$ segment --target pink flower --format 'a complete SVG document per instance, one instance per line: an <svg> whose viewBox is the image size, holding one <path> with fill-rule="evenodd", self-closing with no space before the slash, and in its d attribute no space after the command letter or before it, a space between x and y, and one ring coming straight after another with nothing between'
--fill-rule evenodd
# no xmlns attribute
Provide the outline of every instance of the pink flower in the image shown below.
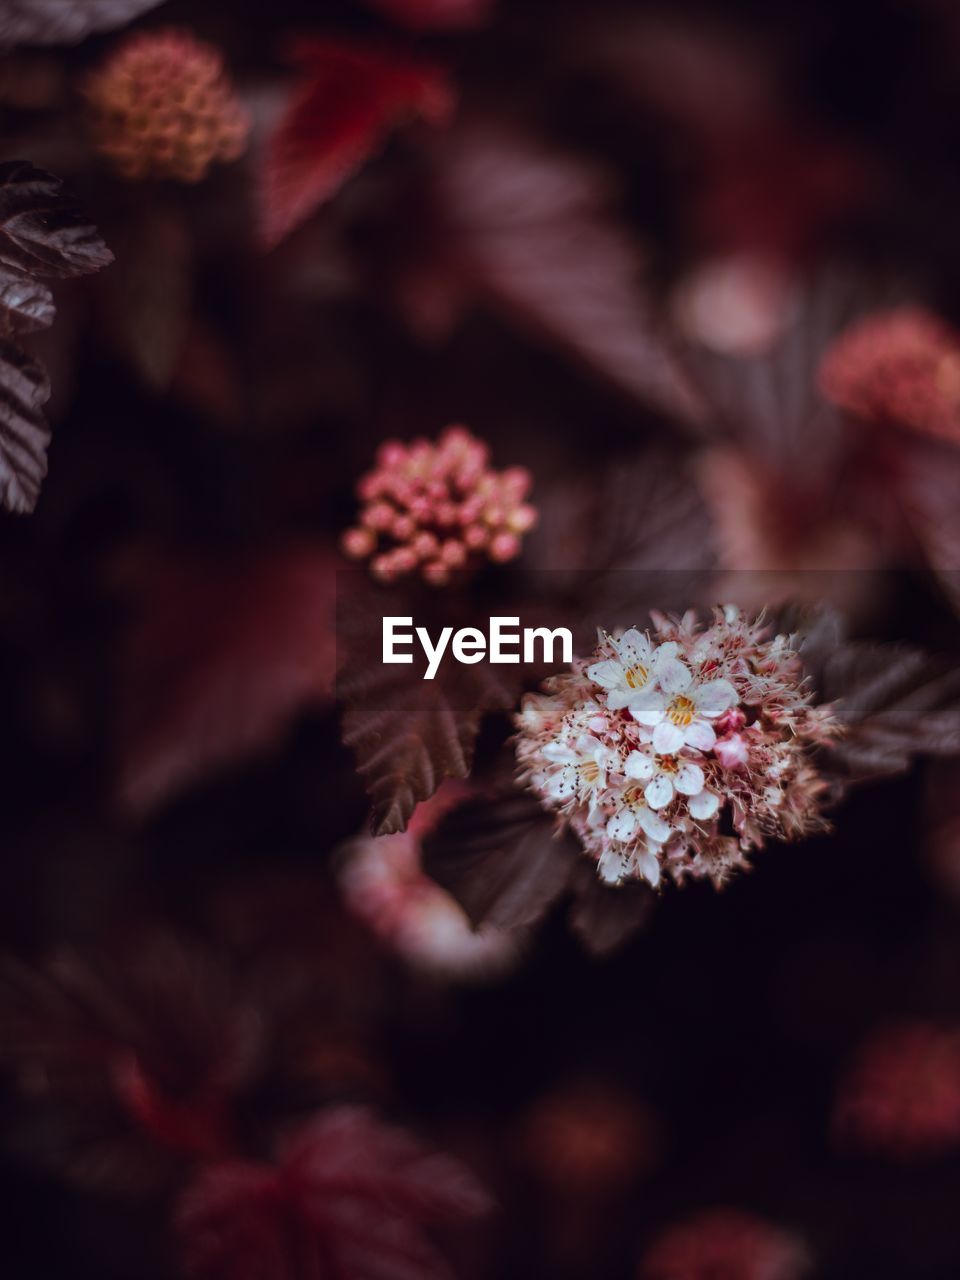
<svg viewBox="0 0 960 1280"><path fill-rule="evenodd" d="M922 1021L886 1025L873 1033L860 1047L839 1083L833 1114L833 1132L842 1145L863 1151L877 1152L901 1160L935 1155L960 1146L960 1028Z"/></svg>
<svg viewBox="0 0 960 1280"><path fill-rule="evenodd" d="M370 559L372 572L383 581L392 581L415 572L434 585L444 585L454 572L478 565L484 559L501 564L519 556L523 535L536 524L537 510L524 500L530 487L530 474L519 466L499 473L489 468L487 447L462 426L449 426L435 445L420 438L408 446L392 440L379 449L376 468L361 478L356 490L363 504L358 526L347 530L340 541L343 551L353 559Z"/></svg>
<svg viewBox="0 0 960 1280"><path fill-rule="evenodd" d="M405 832L379 837L363 835L347 843L340 852L339 881L345 901L353 914L364 922L382 942L414 968L440 979L481 982L505 973L515 962L518 954L516 938L489 926L475 930L456 900L424 873L421 867L421 842L446 813L470 793L464 785L447 779L430 799L418 805Z"/></svg>
<svg viewBox="0 0 960 1280"><path fill-rule="evenodd" d="M650 1247L640 1267L638 1280L718 1280L722 1276L724 1280L799 1280L810 1273L810 1260L802 1241L783 1229L753 1214L731 1208L719 1208L703 1212L665 1230Z"/></svg>
<svg viewBox="0 0 960 1280"><path fill-rule="evenodd" d="M926 433L960 442L960 336L933 314L916 305L867 316L835 339L823 359L819 373L819 386L828 400L865 420L892 422Z"/></svg>
<svg viewBox="0 0 960 1280"><path fill-rule="evenodd" d="M226 75L219 50L180 30L153 30L125 37L100 68L89 76L83 87L96 148L124 178L132 179L159 178L191 183L203 178L212 164L237 159L245 149L250 122Z"/></svg>
<svg viewBox="0 0 960 1280"><path fill-rule="evenodd" d="M573 671L545 683L546 694L528 695L516 720L520 779L574 832L606 881L638 877L656 886L665 872L678 883L686 876L706 876L719 884L770 836L793 840L823 825L818 806L823 787L810 758L811 748L835 732L830 712L812 707L799 662L785 637L768 637L766 626L731 607L716 612L712 625L699 626L692 614L678 620L654 616L654 635L631 629L618 638L604 635L592 662L575 662ZM719 739L714 724L727 732Z"/></svg>

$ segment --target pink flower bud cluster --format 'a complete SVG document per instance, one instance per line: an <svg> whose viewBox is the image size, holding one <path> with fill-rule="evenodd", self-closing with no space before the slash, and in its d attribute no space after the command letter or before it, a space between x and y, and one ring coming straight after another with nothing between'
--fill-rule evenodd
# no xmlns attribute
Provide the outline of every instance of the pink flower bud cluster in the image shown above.
<svg viewBox="0 0 960 1280"><path fill-rule="evenodd" d="M536 524L537 510L525 500L532 482L528 471L518 466L499 472L490 469L488 447L462 426L449 426L436 443L419 438L407 445L397 441L386 441L378 451L375 468L360 479L357 490L362 506L358 525L346 531L341 541L344 552L353 559L369 559L374 576L388 583L415 572L434 585L444 585L454 572L476 565L483 557L498 564L510 561L520 553L522 536Z"/></svg>
<svg viewBox="0 0 960 1280"><path fill-rule="evenodd" d="M892 422L931 435L960 441L960 336L932 313L913 305L869 316L842 334L825 353L819 372L819 387L827 399L839 407L868 421Z"/></svg>
<svg viewBox="0 0 960 1280"><path fill-rule="evenodd" d="M960 1146L960 1027L915 1020L881 1027L861 1045L840 1081L833 1111L833 1132L838 1143L847 1148L903 1160L934 1156Z"/></svg>
<svg viewBox="0 0 960 1280"><path fill-rule="evenodd" d="M653 633L629 630L616 637L603 634L592 661L576 661L572 672L548 679L543 693L526 695L518 717L516 746L520 780L575 833L607 883L642 877L655 887L664 873L680 884L686 877L707 878L718 886L770 837L791 840L826 826L820 810L825 789L810 752L838 731L829 708L813 706L798 656L785 635L772 636L762 618L751 620L733 606L716 611L711 625L699 626L693 613L677 619L653 614Z"/></svg>
<svg viewBox="0 0 960 1280"><path fill-rule="evenodd" d="M220 51L184 31L172 29L139 33L124 39L100 69L88 76L84 88L96 148L124 178L135 180L153 178L192 183L201 180L214 162L238 159L244 150L251 123L226 76Z"/></svg>
<svg viewBox="0 0 960 1280"><path fill-rule="evenodd" d="M385 945L413 967L436 978L475 982L493 979L512 967L518 954L515 938L489 926L475 930L456 900L425 874L421 867L421 842L448 810L462 801L468 793L466 786L447 779L432 798L418 805L405 832L380 837L362 836L348 843L340 853L339 882L347 906Z"/></svg>
<svg viewBox="0 0 960 1280"><path fill-rule="evenodd" d="M726 1280L799 1280L810 1273L810 1257L802 1241L791 1233L753 1214L731 1208L720 1208L702 1212L669 1228L658 1237L648 1251L639 1271L639 1280L717 1280L721 1276Z"/></svg>

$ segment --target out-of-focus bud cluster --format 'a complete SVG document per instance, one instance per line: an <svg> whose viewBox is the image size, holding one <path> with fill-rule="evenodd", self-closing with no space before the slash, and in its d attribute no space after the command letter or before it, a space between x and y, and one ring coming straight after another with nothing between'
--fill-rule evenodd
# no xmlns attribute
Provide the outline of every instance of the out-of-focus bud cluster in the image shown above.
<svg viewBox="0 0 960 1280"><path fill-rule="evenodd" d="M455 899L425 874L421 867L421 840L449 808L457 804L467 788L449 779L430 800L419 804L406 832L377 837L367 835L350 842L343 850L339 879L347 905L387 946L414 967L435 977L479 982L505 973L517 958L516 942L512 936L488 926L475 930Z"/></svg>
<svg viewBox="0 0 960 1280"><path fill-rule="evenodd" d="M819 386L829 401L864 420L893 422L927 434L960 441L960 336L933 314L916 305L871 315L844 332L827 350L819 371Z"/></svg>
<svg viewBox="0 0 960 1280"><path fill-rule="evenodd" d="M133 180L153 178L192 183L202 179L214 162L236 160L244 151L251 122L227 77L219 50L184 31L171 29L136 34L122 41L99 69L88 77L83 87L96 148L123 177Z"/></svg>
<svg viewBox="0 0 960 1280"><path fill-rule="evenodd" d="M791 1233L755 1215L740 1210L722 1208L703 1212L664 1231L650 1248L640 1268L639 1280L714 1280L722 1276L726 1280L798 1280L809 1274L809 1257L803 1243Z"/></svg>
<svg viewBox="0 0 960 1280"><path fill-rule="evenodd" d="M836 1140L844 1147L903 1160L934 1156L960 1145L960 1028L924 1021L902 1023L881 1027L863 1043L840 1081L833 1113L833 1129Z"/></svg>
<svg viewBox="0 0 960 1280"><path fill-rule="evenodd" d="M520 554L523 535L535 525L537 510L525 501L532 481L526 468L516 467L499 472L490 468L488 447L463 426L449 426L436 443L420 438L408 444L390 440L379 448L374 469L362 477L356 489L362 506L358 524L342 536L343 551L354 560L370 559L371 572L380 580L388 583L415 572L434 585L444 585L453 573L477 565L483 558L501 564Z"/></svg>

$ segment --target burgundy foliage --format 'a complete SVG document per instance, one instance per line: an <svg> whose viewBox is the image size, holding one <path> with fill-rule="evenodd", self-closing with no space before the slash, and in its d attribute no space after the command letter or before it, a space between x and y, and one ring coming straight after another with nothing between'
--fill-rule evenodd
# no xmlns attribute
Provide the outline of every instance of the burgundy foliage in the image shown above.
<svg viewBox="0 0 960 1280"><path fill-rule="evenodd" d="M489 1198L457 1160L429 1151L403 1131L383 1125L363 1109L343 1107L323 1113L285 1140L275 1165L236 1162L211 1165L186 1191L178 1209L178 1226L184 1251L186 1275L201 1280L295 1280L301 1277L349 1277L353 1280L442 1280L452 1273L428 1236L428 1227L478 1216L490 1208Z"/></svg>

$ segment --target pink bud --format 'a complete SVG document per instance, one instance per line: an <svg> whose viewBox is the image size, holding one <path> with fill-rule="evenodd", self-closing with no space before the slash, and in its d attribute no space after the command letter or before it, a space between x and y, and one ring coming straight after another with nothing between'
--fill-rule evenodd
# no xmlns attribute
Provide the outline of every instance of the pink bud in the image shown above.
<svg viewBox="0 0 960 1280"><path fill-rule="evenodd" d="M728 770L733 770L745 764L748 758L748 748L746 740L739 734L734 733L718 740L715 744L713 750L723 767Z"/></svg>
<svg viewBox="0 0 960 1280"><path fill-rule="evenodd" d="M392 553L391 558L392 566L396 573L401 574L405 574L410 572L416 567L417 561L417 557L411 548L406 546L395 549Z"/></svg>
<svg viewBox="0 0 960 1280"><path fill-rule="evenodd" d="M726 711L715 723L715 729L719 734L732 733L739 731L746 723L746 716L740 708L735 706Z"/></svg>
<svg viewBox="0 0 960 1280"><path fill-rule="evenodd" d="M395 514L394 509L391 505L381 502L376 502L365 509L361 516L361 523L369 529L379 531L386 531L391 527Z"/></svg>
<svg viewBox="0 0 960 1280"><path fill-rule="evenodd" d="M483 525L477 524L468 526L464 531L463 539L466 546L471 550L482 550L487 546L489 539L489 532Z"/></svg>
<svg viewBox="0 0 960 1280"><path fill-rule="evenodd" d="M538 521L538 510L530 504L521 504L513 509L508 515L506 521L507 528L514 533L522 534L529 531Z"/></svg>
<svg viewBox="0 0 960 1280"><path fill-rule="evenodd" d="M454 503L447 501L436 504L434 511L434 522L442 528L448 528L458 524L458 511L457 507Z"/></svg>
<svg viewBox="0 0 960 1280"><path fill-rule="evenodd" d="M400 542L407 542L414 534L417 527L415 520L408 515L398 515L393 521L390 530L392 536Z"/></svg>
<svg viewBox="0 0 960 1280"><path fill-rule="evenodd" d="M381 495L384 487L384 477L381 471L368 472L361 478L357 486L357 493L360 500L366 503Z"/></svg>
<svg viewBox="0 0 960 1280"><path fill-rule="evenodd" d="M443 563L451 569L458 569L463 567L467 559L467 552L463 543L456 539L448 539L442 545L440 552L440 557Z"/></svg>
<svg viewBox="0 0 960 1280"><path fill-rule="evenodd" d="M407 448L399 441L387 441L381 445L377 451L376 458L378 465L388 470L392 470L402 464L407 456Z"/></svg>
<svg viewBox="0 0 960 1280"><path fill-rule="evenodd" d="M503 563L515 558L520 552L520 541L514 534L503 532L497 534L493 539L490 545L489 552L490 558L496 562Z"/></svg>
<svg viewBox="0 0 960 1280"><path fill-rule="evenodd" d="M439 543L435 535L429 531L425 530L416 534L411 545L412 549L419 559L427 559L436 555Z"/></svg>
<svg viewBox="0 0 960 1280"><path fill-rule="evenodd" d="M356 527L345 531L341 539L341 546L345 554L354 559L364 559L372 554L376 546L376 537L369 529Z"/></svg>
<svg viewBox="0 0 960 1280"><path fill-rule="evenodd" d="M388 583L394 580L397 575L391 557L385 554L377 557L372 561L370 566L371 572L375 578L382 582Z"/></svg>
<svg viewBox="0 0 960 1280"><path fill-rule="evenodd" d="M441 561L433 561L424 565L422 571L424 579L431 585L438 586L446 585L449 581L450 577L450 572L446 565Z"/></svg>

